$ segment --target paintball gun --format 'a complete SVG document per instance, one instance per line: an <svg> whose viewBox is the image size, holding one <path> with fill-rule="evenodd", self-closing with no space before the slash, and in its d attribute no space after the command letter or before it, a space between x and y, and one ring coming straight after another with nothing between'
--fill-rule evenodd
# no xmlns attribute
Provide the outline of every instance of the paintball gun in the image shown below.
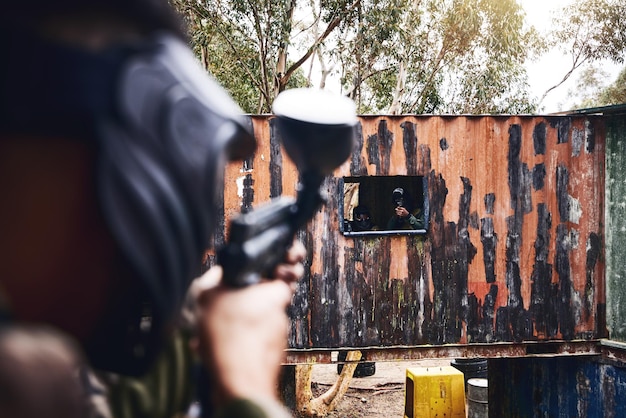
<svg viewBox="0 0 626 418"><path fill-rule="evenodd" d="M350 156L354 143L354 128L357 122L354 103L350 99L321 90L304 88L286 90L275 99L273 107L279 133L284 149L298 169L300 176L296 199L288 197L279 197L254 210L231 219L229 230L229 241L217 252L218 262L223 268L225 284L235 287L241 287L257 283L264 277L271 277L274 267L282 261L298 230L310 220L325 200L320 190L324 178L329 175Z"/></svg>

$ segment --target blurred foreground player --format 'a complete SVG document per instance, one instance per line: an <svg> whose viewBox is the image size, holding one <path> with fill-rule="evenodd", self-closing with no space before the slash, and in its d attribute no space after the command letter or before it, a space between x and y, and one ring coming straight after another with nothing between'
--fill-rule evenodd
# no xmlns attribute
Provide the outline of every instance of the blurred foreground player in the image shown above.
<svg viewBox="0 0 626 418"><path fill-rule="evenodd" d="M195 395L192 374L196 358L201 360L209 375L210 398L216 410L202 412L207 416L289 416L277 400L277 378L287 340L288 322L285 311L291 299L294 281L302 274L303 247L295 245L275 272L275 280L235 291L220 285L221 268L213 268L194 285L196 304L193 328L182 329L178 314L218 219L214 202L222 185L222 168L227 161L248 157L255 148L254 138L246 129L239 108L198 66L186 45L179 21L165 0L36 0L29 2L3 2L0 23L0 164L0 358L19 354L19 361L0 363L0 394L9 388L26 391L16 398L0 397L0 416L42 416L38 410L67 416L162 417L183 416ZM50 394L67 388L62 400ZM21 378L41 383L20 386ZM194 339L195 356L187 342ZM58 400L66 409L54 409ZM32 410L35 401L43 409ZM69 375L78 379L67 384Z"/></svg>

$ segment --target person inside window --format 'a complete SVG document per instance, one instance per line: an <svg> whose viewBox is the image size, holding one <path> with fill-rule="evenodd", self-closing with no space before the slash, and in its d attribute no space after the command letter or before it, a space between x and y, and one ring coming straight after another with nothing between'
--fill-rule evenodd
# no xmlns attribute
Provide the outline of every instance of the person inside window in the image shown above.
<svg viewBox="0 0 626 418"><path fill-rule="evenodd" d="M411 229L415 230L424 229L424 217L423 210L419 207L413 207L413 202L410 195L403 188L399 187L393 190L392 195L392 201L394 208L394 214L389 220L387 226L387 230L404 230Z"/></svg>
<svg viewBox="0 0 626 418"><path fill-rule="evenodd" d="M363 205L357 205L353 210L353 219L351 222L351 230L355 232L366 231L378 230L378 227L373 223L370 212L367 206Z"/></svg>

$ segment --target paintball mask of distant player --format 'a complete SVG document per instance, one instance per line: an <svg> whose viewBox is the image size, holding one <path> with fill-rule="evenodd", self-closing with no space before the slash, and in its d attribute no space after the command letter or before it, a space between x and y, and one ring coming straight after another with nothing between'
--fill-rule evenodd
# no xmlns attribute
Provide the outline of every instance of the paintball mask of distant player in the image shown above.
<svg viewBox="0 0 626 418"><path fill-rule="evenodd" d="M405 193L403 188L397 188L393 190L392 197L393 204L397 207L404 207L405 205Z"/></svg>
<svg viewBox="0 0 626 418"><path fill-rule="evenodd" d="M360 206L356 206L353 211L353 231L363 231L370 230L373 226L370 215L369 211L365 208Z"/></svg>

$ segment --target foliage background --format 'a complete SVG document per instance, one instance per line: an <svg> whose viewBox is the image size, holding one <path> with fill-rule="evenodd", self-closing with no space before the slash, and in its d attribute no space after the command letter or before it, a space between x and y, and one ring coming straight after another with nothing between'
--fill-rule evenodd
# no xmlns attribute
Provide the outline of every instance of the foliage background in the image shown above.
<svg viewBox="0 0 626 418"><path fill-rule="evenodd" d="M519 0L215 0L170 0L185 18L193 47L204 67L222 83L247 113L268 113L275 96L287 88L310 86L324 88L330 83L355 101L361 114L451 113L456 114L534 113L542 111L545 98L573 76L577 77L577 87L568 92L576 107L590 107L624 102L624 72L614 83L608 83L598 63L608 60L622 65L626 44L626 0L577 0L555 12L551 30L540 32L529 24ZM559 49L570 65L540 97L532 96L525 64L554 49Z"/></svg>

